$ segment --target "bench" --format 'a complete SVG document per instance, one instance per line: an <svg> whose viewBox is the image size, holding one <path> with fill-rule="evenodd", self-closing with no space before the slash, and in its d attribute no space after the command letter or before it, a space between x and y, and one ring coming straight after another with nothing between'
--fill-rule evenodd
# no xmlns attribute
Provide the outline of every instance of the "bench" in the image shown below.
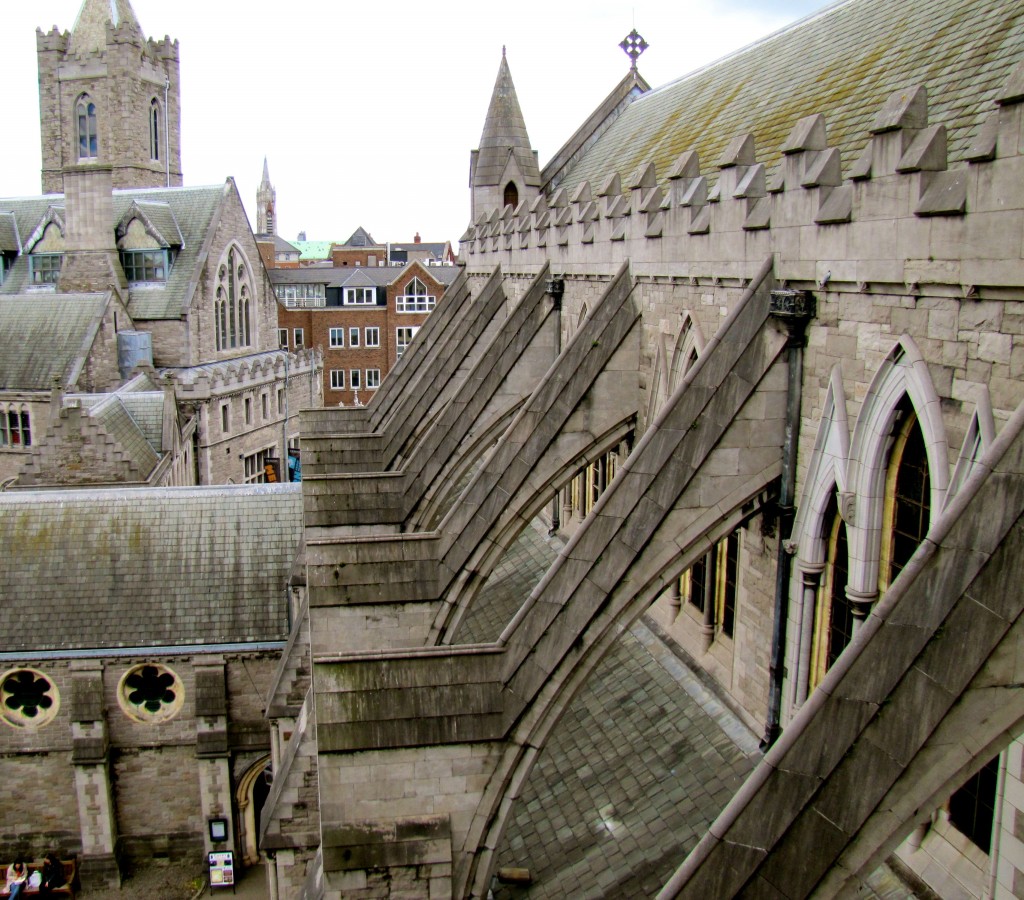
<svg viewBox="0 0 1024 900"><path fill-rule="evenodd" d="M75 897L75 885L77 876L75 859L61 860L64 869L65 883L62 887L49 889L47 896L62 896ZM0 898L6 898L10 896L5 888L7 872L10 864L5 864L0 867ZM42 871L43 860L27 861L26 866L30 876L32 872ZM35 896L41 894L41 889L29 886L25 887L22 896Z"/></svg>

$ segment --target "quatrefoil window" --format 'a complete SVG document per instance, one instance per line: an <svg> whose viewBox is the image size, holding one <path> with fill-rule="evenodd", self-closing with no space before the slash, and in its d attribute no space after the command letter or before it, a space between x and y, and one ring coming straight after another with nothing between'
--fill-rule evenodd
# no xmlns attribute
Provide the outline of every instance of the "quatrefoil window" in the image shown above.
<svg viewBox="0 0 1024 900"><path fill-rule="evenodd" d="M177 714L183 703L183 686L177 675L167 667L154 663L135 666L122 676L118 692L119 703L126 714L138 721L152 723L165 721Z"/></svg>
<svg viewBox="0 0 1024 900"><path fill-rule="evenodd" d="M59 696L55 686L43 673L30 669L18 669L6 673L0 680L0 715L8 724L18 728L29 727L38 727L47 723L55 717L59 707Z"/></svg>

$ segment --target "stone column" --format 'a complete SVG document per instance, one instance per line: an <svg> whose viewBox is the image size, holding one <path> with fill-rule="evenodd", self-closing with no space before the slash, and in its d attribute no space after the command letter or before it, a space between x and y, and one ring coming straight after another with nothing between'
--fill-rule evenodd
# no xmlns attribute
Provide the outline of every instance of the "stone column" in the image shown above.
<svg viewBox="0 0 1024 900"><path fill-rule="evenodd" d="M801 562L801 626L798 638L797 655L798 663L795 675L794 712L804 703L807 697L810 675L810 661L814 630L814 613L821 576L825 569L824 563L813 563Z"/></svg>
<svg viewBox="0 0 1024 900"><path fill-rule="evenodd" d="M707 652L713 643L715 628L715 584L717 576L717 570L713 560L718 548L714 548L706 557L704 590L703 623L701 629L702 651Z"/></svg>
<svg viewBox="0 0 1024 900"><path fill-rule="evenodd" d="M71 719L72 735L72 752L82 845L81 878L90 888L120 889L121 874L117 857L118 840L116 815L112 799L109 771L109 739L106 725L102 663L98 659L72 663Z"/></svg>

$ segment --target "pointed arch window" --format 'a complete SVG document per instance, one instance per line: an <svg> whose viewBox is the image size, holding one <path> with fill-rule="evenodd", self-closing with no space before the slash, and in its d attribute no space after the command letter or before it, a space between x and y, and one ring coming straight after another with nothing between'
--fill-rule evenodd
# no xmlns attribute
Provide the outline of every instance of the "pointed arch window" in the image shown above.
<svg viewBox="0 0 1024 900"><path fill-rule="evenodd" d="M215 291L214 308L216 339L216 349L220 351L249 346L252 342L252 280L247 262L241 250L232 245L217 268L217 283Z"/></svg>
<svg viewBox="0 0 1024 900"><path fill-rule="evenodd" d="M839 513L834 494L825 513L827 549L825 576L819 588L815 613L815 626L813 638L809 688L815 688L849 643L853 633L853 619L852 606L846 595L849 563L846 524Z"/></svg>
<svg viewBox="0 0 1024 900"><path fill-rule="evenodd" d="M161 111L159 101L154 98L151 102L149 115L150 135L150 147L151 159L154 161L160 161L161 125Z"/></svg>
<svg viewBox="0 0 1024 900"><path fill-rule="evenodd" d="M76 103L76 114L78 145L78 156L80 160L98 158L97 114L96 107L88 95L82 95Z"/></svg>
<svg viewBox="0 0 1024 900"><path fill-rule="evenodd" d="M510 181L504 188L504 206L511 206L514 211L518 206L519 201L518 190L514 182Z"/></svg>
<svg viewBox="0 0 1024 900"><path fill-rule="evenodd" d="M885 589L895 580L926 535L930 524L930 481L926 449L918 418L909 402L904 400L898 410L895 428L895 438L887 471L880 572L881 588Z"/></svg>
<svg viewBox="0 0 1024 900"><path fill-rule="evenodd" d="M410 283L406 286L404 294L400 295L396 298L396 311L400 313L426 313L432 311L436 304L436 296L428 294L426 286L415 276Z"/></svg>

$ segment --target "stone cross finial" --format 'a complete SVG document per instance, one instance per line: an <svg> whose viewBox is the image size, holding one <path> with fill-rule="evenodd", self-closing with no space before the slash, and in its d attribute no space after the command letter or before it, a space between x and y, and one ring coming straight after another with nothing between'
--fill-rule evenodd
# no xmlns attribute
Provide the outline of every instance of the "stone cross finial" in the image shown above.
<svg viewBox="0 0 1024 900"><path fill-rule="evenodd" d="M646 50L649 45L638 32L635 28L618 44L631 60L631 70L636 70L637 66L637 60L642 53Z"/></svg>

